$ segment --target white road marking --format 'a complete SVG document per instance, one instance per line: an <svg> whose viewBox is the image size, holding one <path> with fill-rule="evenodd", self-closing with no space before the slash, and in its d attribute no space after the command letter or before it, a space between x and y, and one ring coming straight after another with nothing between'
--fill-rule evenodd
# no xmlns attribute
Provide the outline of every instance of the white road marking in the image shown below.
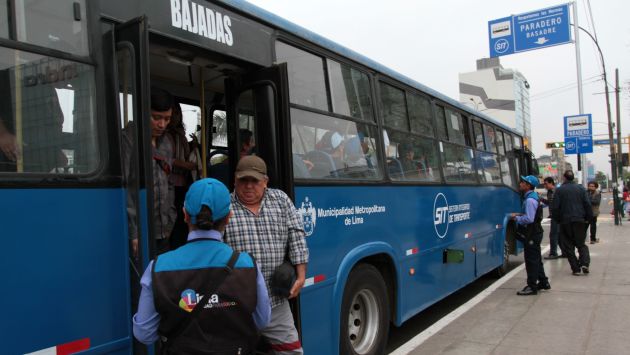
<svg viewBox="0 0 630 355"><path fill-rule="evenodd" d="M406 343L389 354L391 355L406 355L413 351L417 348L432 336L437 333L490 295L496 290L525 268L525 263L523 263L515 268L464 304L459 307L422 332L417 335ZM541 255L546 253L550 247L548 246L541 251Z"/></svg>

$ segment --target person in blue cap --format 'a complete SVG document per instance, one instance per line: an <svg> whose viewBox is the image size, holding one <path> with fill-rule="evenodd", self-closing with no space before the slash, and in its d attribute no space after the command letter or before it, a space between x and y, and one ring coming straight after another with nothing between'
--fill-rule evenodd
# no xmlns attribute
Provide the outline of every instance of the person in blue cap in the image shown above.
<svg viewBox="0 0 630 355"><path fill-rule="evenodd" d="M539 183L538 178L532 175L520 176L519 189L523 194L524 198L522 209L523 213L512 213L511 218L516 221L517 227L517 232L522 238L524 245L524 254L527 277L527 285L522 290L517 292L517 295L527 296L528 295L536 295L539 290L549 290L551 287L544 270L541 255L541 242L543 238L543 229L541 225L542 217L542 203L540 203L538 194L534 190Z"/></svg>
<svg viewBox="0 0 630 355"><path fill-rule="evenodd" d="M184 217L189 229L187 243L179 248L161 255L151 262L142 276L141 283L142 289L137 313L133 317L133 334L141 343L150 344L161 340L162 352L169 354L192 354L218 351L228 354L249 354L254 352L258 336L258 330L264 328L270 321L271 307L264 278L250 254L236 252L221 240L231 215L230 206L230 192L219 180L207 178L194 182L187 193L184 204Z"/></svg>

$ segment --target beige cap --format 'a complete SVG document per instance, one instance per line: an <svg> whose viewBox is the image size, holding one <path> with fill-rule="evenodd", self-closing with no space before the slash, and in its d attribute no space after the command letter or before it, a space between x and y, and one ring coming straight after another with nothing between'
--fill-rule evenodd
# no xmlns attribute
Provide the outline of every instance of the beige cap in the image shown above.
<svg viewBox="0 0 630 355"><path fill-rule="evenodd" d="M250 177L254 178L258 180L264 180L267 176L267 168L265 163L262 159L257 156L253 155L249 155L240 159L237 165L235 175L238 180L245 177Z"/></svg>

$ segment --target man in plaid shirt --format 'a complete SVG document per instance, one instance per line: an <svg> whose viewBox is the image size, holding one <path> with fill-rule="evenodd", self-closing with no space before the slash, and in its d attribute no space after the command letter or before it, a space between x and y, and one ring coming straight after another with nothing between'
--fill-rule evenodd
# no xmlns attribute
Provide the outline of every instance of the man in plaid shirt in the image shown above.
<svg viewBox="0 0 630 355"><path fill-rule="evenodd" d="M251 155L242 158L237 165L235 176L235 190L231 196L231 207L233 214L225 233L225 242L237 251L246 251L253 255L264 277L268 290L271 291L270 282L276 268L284 262L286 254L296 270L296 280L292 287L288 298L297 297L305 282L306 265L308 261L309 254L305 239L305 234L300 216L289 197L281 190L267 188L268 176L265 162L259 157ZM272 312L270 324L260 332L269 342L275 354L303 354L302 348L287 299L277 295L270 294Z"/></svg>

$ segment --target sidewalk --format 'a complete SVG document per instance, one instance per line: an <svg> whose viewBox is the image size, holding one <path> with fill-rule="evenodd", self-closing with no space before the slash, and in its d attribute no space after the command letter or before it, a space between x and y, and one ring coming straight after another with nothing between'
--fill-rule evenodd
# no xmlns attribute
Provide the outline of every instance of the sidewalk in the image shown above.
<svg viewBox="0 0 630 355"><path fill-rule="evenodd" d="M528 354L630 354L630 222L625 220L623 226L614 226L611 218L602 217L598 225L598 232L601 243L589 245L591 260L590 275L573 276L566 259L544 260L545 270L550 279L552 290L539 292L537 296L517 296L516 292L525 286L526 275L524 269L485 299L454 321L428 339L410 354ZM544 240L548 242L547 225Z"/></svg>

